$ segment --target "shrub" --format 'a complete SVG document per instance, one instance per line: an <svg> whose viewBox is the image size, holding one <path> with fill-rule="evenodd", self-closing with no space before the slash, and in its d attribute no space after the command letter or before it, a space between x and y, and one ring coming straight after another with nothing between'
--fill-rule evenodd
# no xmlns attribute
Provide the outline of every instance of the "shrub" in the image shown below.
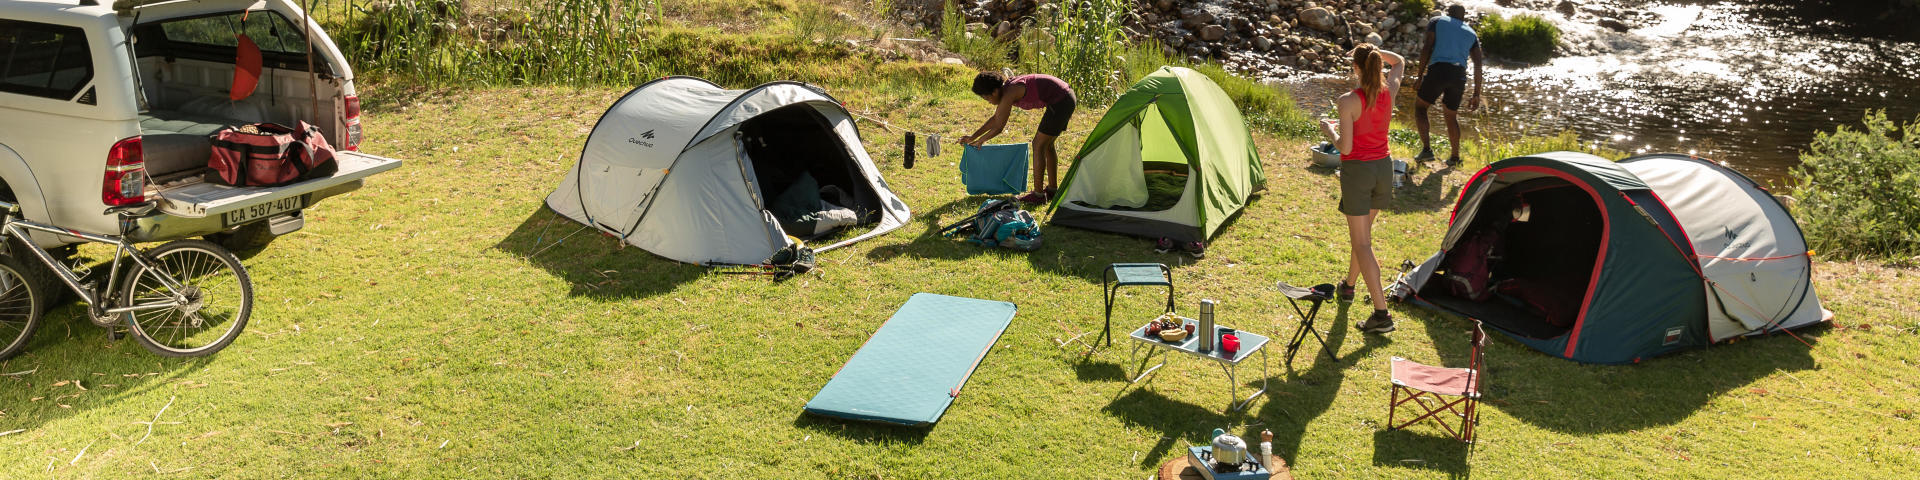
<svg viewBox="0 0 1920 480"><path fill-rule="evenodd" d="M1809 150L1801 154L1802 164L1793 170L1796 218L1807 235L1812 248L1845 258L1911 258L1920 254L1920 117L1902 126L1887 119L1884 110L1865 113L1860 130L1841 124L1832 133L1819 132Z"/></svg>
<svg viewBox="0 0 1920 480"><path fill-rule="evenodd" d="M984 70L998 70L1009 65L1008 56L1011 46L992 37L991 32L986 31L974 32L970 37L967 28L967 18L959 12L958 0L946 4L943 12L940 35L941 42L946 49L964 58Z"/></svg>
<svg viewBox="0 0 1920 480"><path fill-rule="evenodd" d="M1491 55L1532 63L1542 62L1551 57L1560 35L1559 29L1548 20L1539 16L1523 14L1509 18L1498 14L1491 14L1483 19L1477 31L1486 52Z"/></svg>
<svg viewBox="0 0 1920 480"><path fill-rule="evenodd" d="M1434 0L1393 0L1397 8L1396 15L1401 23L1418 24L1437 8Z"/></svg>

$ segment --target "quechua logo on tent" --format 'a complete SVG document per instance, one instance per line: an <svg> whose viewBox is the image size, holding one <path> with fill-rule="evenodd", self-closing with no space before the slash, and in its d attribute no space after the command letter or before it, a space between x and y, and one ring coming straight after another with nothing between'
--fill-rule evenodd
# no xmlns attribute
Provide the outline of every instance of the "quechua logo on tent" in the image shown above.
<svg viewBox="0 0 1920 480"><path fill-rule="evenodd" d="M638 135L639 138L629 138L627 142L649 148L653 148L654 144L640 139L646 139L650 140L655 138L654 130L651 129Z"/></svg>

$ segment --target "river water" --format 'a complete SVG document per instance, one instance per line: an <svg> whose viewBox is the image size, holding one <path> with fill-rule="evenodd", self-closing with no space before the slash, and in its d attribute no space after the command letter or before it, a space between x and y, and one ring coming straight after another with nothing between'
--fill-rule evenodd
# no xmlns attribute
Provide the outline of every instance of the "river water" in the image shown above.
<svg viewBox="0 0 1920 480"><path fill-rule="evenodd" d="M1818 133L1843 124L1856 125L1868 109L1885 109L1891 119L1908 122L1920 113L1920 43L1920 26L1883 20L1857 4L1879 4L1875 1L1821 0L1669 1L1614 0L1579 2L1585 10L1570 18L1543 5L1537 9L1504 7L1492 1L1463 1L1472 12L1531 13L1555 21L1563 32L1561 52L1550 62L1532 66L1490 62L1484 96L1489 106L1463 123L1469 134L1488 129L1492 138L1573 131L1582 141L1628 152L1687 152L1722 161L1763 182L1782 182ZM1309 107L1348 87L1344 77L1322 77L1291 84ZM1595 13L1626 18L1632 29L1623 33L1597 26ZM1396 117L1411 123L1411 96ZM1432 113L1436 136L1445 137L1438 113Z"/></svg>

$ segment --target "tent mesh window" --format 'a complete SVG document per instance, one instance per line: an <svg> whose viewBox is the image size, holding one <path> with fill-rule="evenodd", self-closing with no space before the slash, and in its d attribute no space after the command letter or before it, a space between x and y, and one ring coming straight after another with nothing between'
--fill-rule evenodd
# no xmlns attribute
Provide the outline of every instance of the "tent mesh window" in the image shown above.
<svg viewBox="0 0 1920 480"><path fill-rule="evenodd" d="M1478 210L1463 239L1488 231L1496 232L1490 255L1486 256L1490 295L1478 302L1455 294L1447 281L1428 282L1419 293L1424 299L1523 336L1542 339L1562 336L1571 328L1583 302L1593 274L1603 232L1603 218L1591 195L1563 179L1548 177L1522 181L1489 194ZM1458 256L1467 255L1467 241L1462 239L1440 264L1452 266ZM1527 222L1514 222L1512 211L1523 202L1530 211ZM1442 269L1440 276L1452 273Z"/></svg>

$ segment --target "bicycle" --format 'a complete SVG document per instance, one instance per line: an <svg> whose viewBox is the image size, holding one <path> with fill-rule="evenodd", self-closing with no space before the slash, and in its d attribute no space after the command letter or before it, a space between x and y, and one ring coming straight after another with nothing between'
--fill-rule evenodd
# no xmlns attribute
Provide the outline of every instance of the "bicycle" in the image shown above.
<svg viewBox="0 0 1920 480"><path fill-rule="evenodd" d="M148 250L138 250L123 237L134 220L152 215L156 206L152 202L108 208L106 213L120 216L121 235L92 234L22 219L19 205L0 200L0 246L8 250L0 258L0 342L0 359L8 358L24 349L52 301L51 283L44 278L46 271L78 295L94 325L109 329L110 338L121 338L117 328L122 322L143 347L162 356L178 357L205 356L221 350L239 336L248 321L254 299L250 279L240 260L222 246L202 240L176 240ZM79 273L32 242L29 231L38 231L80 240L113 245L116 250L105 282L92 281L89 268L79 267ZM45 271L30 268L19 259L22 250L46 265Z"/></svg>

